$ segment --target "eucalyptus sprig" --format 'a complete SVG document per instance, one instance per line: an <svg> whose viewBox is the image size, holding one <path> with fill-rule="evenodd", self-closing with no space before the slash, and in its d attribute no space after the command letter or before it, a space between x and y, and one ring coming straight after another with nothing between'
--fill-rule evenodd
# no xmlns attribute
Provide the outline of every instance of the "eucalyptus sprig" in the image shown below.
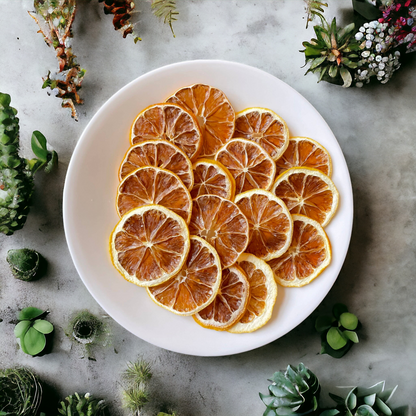
<svg viewBox="0 0 416 416"><path fill-rule="evenodd" d="M334 316L320 316L316 319L315 328L321 335L321 354L327 354L335 358L340 358L344 356L354 344L358 343L359 341L357 333L355 332L360 326L357 316L349 312L347 307L343 304L339 303L334 305L332 312Z"/></svg>
<svg viewBox="0 0 416 416"><path fill-rule="evenodd" d="M162 20L165 24L169 24L171 30L174 37L176 37L173 28L172 23L177 20L179 13L176 9L176 0L153 0L151 5L154 15Z"/></svg>
<svg viewBox="0 0 416 416"><path fill-rule="evenodd" d="M43 319L49 312L33 307L28 307L21 310L18 316L19 323L15 326L14 333L16 338L20 339L20 345L23 352L30 355L35 356L41 353L46 347L46 335L52 333L54 329L53 325L50 322Z"/></svg>

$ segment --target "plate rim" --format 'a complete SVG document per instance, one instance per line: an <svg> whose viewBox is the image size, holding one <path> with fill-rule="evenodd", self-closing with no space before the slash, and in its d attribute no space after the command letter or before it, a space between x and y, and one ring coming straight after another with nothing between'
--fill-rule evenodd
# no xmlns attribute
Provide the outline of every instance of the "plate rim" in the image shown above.
<svg viewBox="0 0 416 416"><path fill-rule="evenodd" d="M259 348L279 339L294 329L308 317L313 313L313 312L325 298L335 283L344 264L351 242L354 214L354 207L353 192L350 173L348 167L343 151L336 137L327 122L314 106L300 93L290 85L273 75L259 68L238 62L219 59L196 59L176 62L153 69L137 77L125 85L109 97L98 109L85 127L78 140L71 155L66 174L64 183L63 196L63 222L65 235L67 246L71 256L72 261L81 280L91 295L94 299L112 319L125 329L137 337L155 346L178 353L188 355L206 357L216 357L239 354ZM346 180L348 187L349 198L343 198L343 203L349 202L347 209L350 214L348 220L347 228L348 230L348 242L345 246L345 253L338 253L342 259L339 261L338 266L334 272L336 276L330 285L326 289L326 291L317 303L313 302L314 305L312 310L304 316L302 315L293 321L292 327L276 337L268 337L267 340L254 347L249 346L245 348L241 348L236 351L225 352L212 354L196 353L180 351L176 348L167 348L153 341L150 341L137 335L123 324L120 320L108 312L107 308L97 297L92 286L83 276L81 272L81 266L77 263L76 256L73 249L69 228L68 207L69 186L71 179L71 174L75 167L75 162L77 154L81 151L82 144L88 140L88 133L93 127L95 122L110 104L136 83L144 80L148 77L171 68L186 65L194 65L192 64L213 65L233 65L240 68L258 72L261 76L265 76L276 82L282 83L296 96L307 103L310 107L321 120L332 134L335 140L333 144L337 146L340 153L344 161L348 175L344 180Z"/></svg>

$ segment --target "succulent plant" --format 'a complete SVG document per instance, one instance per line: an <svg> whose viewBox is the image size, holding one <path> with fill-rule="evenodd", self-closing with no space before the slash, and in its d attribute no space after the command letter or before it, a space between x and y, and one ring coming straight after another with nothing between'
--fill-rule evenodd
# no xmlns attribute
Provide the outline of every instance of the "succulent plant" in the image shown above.
<svg viewBox="0 0 416 416"><path fill-rule="evenodd" d="M353 387L344 398L330 393L330 396L337 404L336 408L323 411L319 416L334 416L338 414L348 416L390 416L394 413L388 404L397 388L397 386L389 390L385 390L385 381L382 381L368 388Z"/></svg>
<svg viewBox="0 0 416 416"><path fill-rule="evenodd" d="M301 51L305 54L305 65L310 64L309 68L305 75L310 72L317 73L319 77L318 82L324 80L335 83L343 83L343 87L349 87L352 82L352 72L357 66L359 45L354 37L354 23L349 24L344 28L338 28L335 17L330 25L322 15L321 20L321 25L314 26L316 37L309 42L302 42L305 49Z"/></svg>
<svg viewBox="0 0 416 416"><path fill-rule="evenodd" d="M318 404L320 392L320 385L316 376L306 367L302 363L296 368L289 365L285 372L276 372L270 380L272 383L268 388L270 394L266 395L260 393L260 397L267 408L262 416L302 415L314 412L318 409Z"/></svg>
<svg viewBox="0 0 416 416"><path fill-rule="evenodd" d="M0 416L33 416L37 414L42 400L42 386L40 381L34 373L28 369L24 368L16 368L12 369L0 370Z"/></svg>
<svg viewBox="0 0 416 416"><path fill-rule="evenodd" d="M328 354L335 358L340 358L346 354L354 343L359 343L358 334L354 331L359 328L360 324L356 315L349 313L347 307L343 304L338 303L333 306L333 316L321 316L316 319L315 328L321 335L321 343L322 345L321 354Z"/></svg>
<svg viewBox="0 0 416 416"><path fill-rule="evenodd" d="M20 345L23 352L30 355L35 356L41 353L46 347L46 335L52 333L54 329L53 325L49 322L41 318L49 313L34 307L29 307L20 311L18 318L19 322L15 327L14 331L16 338L20 339Z"/></svg>
<svg viewBox="0 0 416 416"><path fill-rule="evenodd" d="M57 155L55 151L51 152L47 150L47 145L45 137L40 132L36 131L32 134L31 146L37 158L29 160L21 158L19 154L19 120L16 116L17 110L10 106L11 99L9 94L0 93L0 232L10 235L24 226L30 208L31 198L34 187L33 179L36 171L43 167L46 172L50 172L57 162Z"/></svg>
<svg viewBox="0 0 416 416"><path fill-rule="evenodd" d="M80 395L75 392L74 394L67 397L60 404L60 408L58 409L59 415L68 416L103 416L107 414L107 407L104 400L100 400L92 397L89 392L84 395Z"/></svg>
<svg viewBox="0 0 416 416"><path fill-rule="evenodd" d="M34 250L23 248L25 249L12 249L8 251L6 260L9 264L14 277L20 280L27 281L32 281L37 279L41 276L45 269L46 261L41 254Z"/></svg>

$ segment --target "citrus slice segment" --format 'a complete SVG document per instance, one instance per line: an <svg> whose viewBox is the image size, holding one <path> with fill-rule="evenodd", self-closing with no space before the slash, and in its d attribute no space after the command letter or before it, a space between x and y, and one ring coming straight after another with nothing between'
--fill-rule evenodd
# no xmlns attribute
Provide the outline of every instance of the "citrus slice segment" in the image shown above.
<svg viewBox="0 0 416 416"><path fill-rule="evenodd" d="M274 275L272 270L268 264L262 260L251 254L244 253L238 258L237 265L244 271L250 286L250 294L249 299L245 313L239 321L227 330L233 333L250 333L264 326L270 320L277 297L278 290Z"/></svg>
<svg viewBox="0 0 416 416"><path fill-rule="evenodd" d="M281 256L289 247L291 242L293 231L293 221L290 213L283 201L270 192L258 189L254 189L240 194L236 196L235 202L247 219L249 224L250 234L250 241L247 247L246 252L250 253L266 261Z"/></svg>
<svg viewBox="0 0 416 416"><path fill-rule="evenodd" d="M160 285L147 288L148 293L155 303L176 314L184 316L192 315L209 305L215 297L218 291L221 282L222 270L220 259L216 251L211 245L201 238L196 236L190 236L190 250L186 261L181 270L177 275Z"/></svg>
<svg viewBox="0 0 416 416"><path fill-rule="evenodd" d="M235 195L235 181L227 168L220 163L214 160L200 159L193 164L194 186L191 192L192 199L202 195L209 194L221 196L226 199L233 200Z"/></svg>
<svg viewBox="0 0 416 416"><path fill-rule="evenodd" d="M282 173L276 180L273 186L272 191L275 195L282 199L292 214L300 214L305 215L317 221L324 227L328 224L333 217L337 209L339 200L339 194L334 184L330 178L319 170L311 168L295 167Z"/></svg>
<svg viewBox="0 0 416 416"><path fill-rule="evenodd" d="M231 140L222 147L215 156L215 159L224 165L230 172L234 178L236 183L236 194L252 189L257 188L269 190L273 183L275 177L276 167L274 161L264 149L258 143L245 139L237 138Z"/></svg>
<svg viewBox="0 0 416 416"><path fill-rule="evenodd" d="M153 166L163 168L176 174L190 191L193 186L193 179L192 164L190 160L183 151L173 144L165 140L151 140L145 141L131 147L127 152L121 164L119 172L119 179L122 180L128 175L138 168L146 166Z"/></svg>
<svg viewBox="0 0 416 416"><path fill-rule="evenodd" d="M187 258L190 247L189 232L185 221L178 215L163 206L155 205L147 205L132 210L122 217L112 233L110 239L110 251L113 264L126 280L139 286L151 286L161 284L175 275L180 271Z"/></svg>
<svg viewBox="0 0 416 416"><path fill-rule="evenodd" d="M200 151L202 143L202 134L198 124L197 120L193 114L177 104L169 104L163 103L149 106L139 113L133 123L131 131L131 144L133 145L145 140L165 139L173 143L185 152L192 162L196 160Z"/></svg>
<svg viewBox="0 0 416 416"><path fill-rule="evenodd" d="M244 252L249 242L249 225L246 218L237 205L230 201L215 195L203 195L196 198L193 202L193 207L191 221L189 225L189 230L191 235L197 235L203 238L211 244L216 250L220 257L223 268L228 267L236 262L240 254Z"/></svg>
<svg viewBox="0 0 416 416"><path fill-rule="evenodd" d="M277 282L283 286L290 287L301 287L309 283L313 280L330 264L332 256L330 242L323 228L315 221L305 216L293 214L294 226L294 231L291 245L288 251L279 258L272 260L268 262L274 273Z"/></svg>
<svg viewBox="0 0 416 416"><path fill-rule="evenodd" d="M251 107L236 114L236 125L233 137L240 137L254 141L263 147L272 158L276 161L285 151L289 142L289 131L285 122L281 117L271 110L265 108Z"/></svg>
<svg viewBox="0 0 416 416"><path fill-rule="evenodd" d="M222 330L226 330L240 320L244 313L248 304L250 289L248 280L243 271L238 266L232 266L223 270L222 275L222 281L217 294L212 302L205 308L193 316L195 321L200 325L209 329Z"/></svg>
<svg viewBox="0 0 416 416"><path fill-rule="evenodd" d="M116 203L118 213L120 217L132 209L140 206L152 204L161 205L171 210L182 217L188 224L190 220L192 211L192 200L189 191L177 175L167 170L151 166L145 166L137 169L130 174L119 184Z"/></svg>
<svg viewBox="0 0 416 416"><path fill-rule="evenodd" d="M233 108L224 93L220 90L211 86L202 84L196 84L179 89L175 94L168 98L167 102L179 104L195 115L197 119L203 135L203 142L200 157L206 157L214 156L218 149L232 137L234 131L235 121L235 113Z"/></svg>
<svg viewBox="0 0 416 416"><path fill-rule="evenodd" d="M285 171L293 167L308 167L317 169L321 171L329 177L332 175L332 163L331 158L327 150L320 144L314 140L306 137L294 137L289 139L289 145L284 153L276 162L277 171L275 175L279 175Z"/></svg>

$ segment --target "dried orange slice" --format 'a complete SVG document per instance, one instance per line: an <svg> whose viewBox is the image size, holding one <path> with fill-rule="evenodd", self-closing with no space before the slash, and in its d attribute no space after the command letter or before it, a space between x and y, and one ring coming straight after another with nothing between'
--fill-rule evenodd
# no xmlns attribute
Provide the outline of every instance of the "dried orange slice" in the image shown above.
<svg viewBox="0 0 416 416"><path fill-rule="evenodd" d="M276 167L274 161L264 149L258 144L249 140L238 138L230 141L221 148L216 155L215 159L224 165L230 171L236 182L236 194L252 189L257 188L269 190L273 183L275 177Z"/></svg>
<svg viewBox="0 0 416 416"><path fill-rule="evenodd" d="M293 221L290 213L283 201L270 192L258 189L254 189L240 194L236 196L235 202L247 219L249 224L250 232L250 241L247 247L246 252L250 253L266 261L279 257L288 249L291 242L293 230Z"/></svg>
<svg viewBox="0 0 416 416"><path fill-rule="evenodd" d="M217 161L205 159L199 159L193 164L194 186L191 192L192 199L202 195L209 194L221 196L226 199L233 200L235 195L235 181L227 168Z"/></svg>
<svg viewBox="0 0 416 416"><path fill-rule="evenodd" d="M186 261L180 272L175 276L166 282L160 285L147 288L148 293L154 302L170 311L183 316L187 316L192 315L206 307L212 302L216 295L220 286L222 273L222 269L219 256L215 250L211 245L201 238L196 236L190 236L190 250Z"/></svg>
<svg viewBox="0 0 416 416"><path fill-rule="evenodd" d="M193 186L193 179L192 164L190 160L183 151L173 144L165 140L152 140L145 141L131 147L127 152L120 167L119 174L120 181L139 167L149 166L153 166L166 169L176 174L190 191Z"/></svg>
<svg viewBox="0 0 416 416"><path fill-rule="evenodd" d="M132 209L140 206L152 204L161 205L171 210L182 217L188 224L190 220L192 211L192 200L189 191L177 175L165 169L159 168L152 166L145 166L137 169L127 176L120 184L118 188L116 204L118 213L120 217Z"/></svg>
<svg viewBox="0 0 416 416"><path fill-rule="evenodd" d="M293 167L308 167L320 170L325 174L330 177L332 173L332 163L331 158L327 150L320 144L314 140L306 137L294 137L289 139L289 144L284 154L276 161L277 173L275 174L279 175L285 171Z"/></svg>
<svg viewBox="0 0 416 416"><path fill-rule="evenodd" d="M202 133L199 127L197 120L193 114L177 104L169 104L163 103L152 105L143 110L136 118L133 123L131 131L131 144L133 145L145 140L164 139L168 140L173 143L185 152L192 162L196 160L200 151L202 143Z"/></svg>
<svg viewBox="0 0 416 416"><path fill-rule="evenodd" d="M178 273L186 261L190 247L189 232L185 221L178 215L166 208L158 205L148 205L131 210L119 221L111 235L110 242L110 251L113 264L126 280L139 286L151 286L161 284Z"/></svg>
<svg viewBox="0 0 416 416"><path fill-rule="evenodd" d="M299 167L295 167L286 171L279 176L273 186L272 192L284 201L291 214L300 214L305 215L317 221L324 227L328 224L333 217L337 209L339 200L339 194L334 184L330 178L320 171L316 169Z"/></svg>
<svg viewBox="0 0 416 416"><path fill-rule="evenodd" d="M234 131L235 113L233 108L224 93L220 90L211 86L202 84L196 84L182 88L168 98L167 102L179 104L195 115L197 119L203 135L203 142L200 157L206 157L214 156L218 149L232 137Z"/></svg>
<svg viewBox="0 0 416 416"><path fill-rule="evenodd" d="M244 252L247 246L249 239L249 225L247 220L237 205L230 201L215 195L202 195L194 200L191 221L189 225L189 230L191 235L197 235L203 238L211 244L219 254L223 268L228 267L236 262L240 254Z"/></svg>
<svg viewBox="0 0 416 416"><path fill-rule="evenodd" d="M250 333L264 326L270 320L277 297L278 290L274 275L272 270L268 264L262 260L251 254L243 253L239 258L237 264L244 272L248 280L250 287L250 294L249 299L245 313L239 321L228 330L228 332L237 333Z"/></svg>
<svg viewBox="0 0 416 416"><path fill-rule="evenodd" d="M237 113L236 118L236 125L233 137L239 137L252 140L262 146L275 161L285 152L289 142L289 131L285 122L281 117L271 110L263 108L252 107Z"/></svg>
<svg viewBox="0 0 416 416"><path fill-rule="evenodd" d="M246 309L249 299L250 288L247 278L242 270L236 266L232 266L223 270L222 281L218 292L212 303L193 316L195 321L200 325L209 329L222 330L226 330L240 320Z"/></svg>
<svg viewBox="0 0 416 416"><path fill-rule="evenodd" d="M315 221L305 216L293 214L294 226L294 230L292 242L288 251L278 259L274 259L268 262L274 272L277 282L283 286L290 287L300 287L309 283L313 280L330 264L332 256L330 242L323 228Z"/></svg>

